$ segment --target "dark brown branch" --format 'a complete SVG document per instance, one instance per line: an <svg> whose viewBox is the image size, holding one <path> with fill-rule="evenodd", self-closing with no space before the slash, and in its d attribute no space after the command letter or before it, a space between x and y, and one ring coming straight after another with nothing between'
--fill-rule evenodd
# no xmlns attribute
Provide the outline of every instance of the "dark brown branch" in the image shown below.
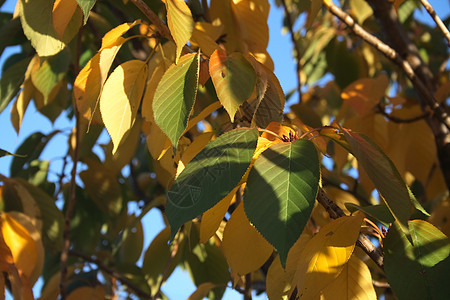
<svg viewBox="0 0 450 300"><path fill-rule="evenodd" d="M162 36L171 41L174 41L169 29L151 9L144 1L140 0L131 0L135 6L139 8L144 15L148 18L153 25L155 25L161 35Z"/></svg>
<svg viewBox="0 0 450 300"><path fill-rule="evenodd" d="M356 245L362 249L381 269L384 269L383 259L383 255L370 241L366 236L360 233ZM345 215L344 211L334 202L331 200L322 188L319 188L317 199L320 204L326 209L331 218L336 219Z"/></svg>
<svg viewBox="0 0 450 300"><path fill-rule="evenodd" d="M429 14L433 19L435 22L437 26L441 31L447 40L448 45L450 46L450 33L449 31L443 22L436 13L432 6L431 5L427 0L420 0L422 4Z"/></svg>
<svg viewBox="0 0 450 300"><path fill-rule="evenodd" d="M60 297L61 300L66 299L67 293L66 289L67 271L67 263L70 246L70 242L71 220L74 212L76 201L76 186L77 166L80 148L80 115L76 104L74 102L73 106L75 118L75 129L74 133L75 139L75 146L72 159L73 163L71 174L70 188L65 218L63 237L63 245L60 260ZM78 33L77 49L76 56L76 61L74 65L74 74L79 74L79 62L81 55L81 53L83 26Z"/></svg>
<svg viewBox="0 0 450 300"><path fill-rule="evenodd" d="M91 257L77 251L73 250L69 250L69 255L80 258L87 262L94 264L102 271L106 273L128 287L134 294L142 298L146 299L150 299L151 297L150 295L131 282L125 277L121 274L110 268L104 265L101 261L94 257Z"/></svg>
<svg viewBox="0 0 450 300"><path fill-rule="evenodd" d="M298 44L295 39L295 33L293 27L293 22L285 0L281 0L281 3L283 7L287 23L288 29L290 33L291 40L296 53L296 58L297 64L296 62L297 84L297 90L300 104L302 102L302 98L301 85L302 87L301 78L301 53Z"/></svg>
<svg viewBox="0 0 450 300"><path fill-rule="evenodd" d="M418 121L423 120L428 117L429 117L430 114L427 112L424 113L415 117L406 119L396 117L389 114L385 111L381 105L382 104L378 104L376 112L377 112L381 114L391 121L395 123L412 123Z"/></svg>
<svg viewBox="0 0 450 300"><path fill-rule="evenodd" d="M252 278L251 273L249 273L245 275L245 285L244 296L244 300L252 300Z"/></svg>

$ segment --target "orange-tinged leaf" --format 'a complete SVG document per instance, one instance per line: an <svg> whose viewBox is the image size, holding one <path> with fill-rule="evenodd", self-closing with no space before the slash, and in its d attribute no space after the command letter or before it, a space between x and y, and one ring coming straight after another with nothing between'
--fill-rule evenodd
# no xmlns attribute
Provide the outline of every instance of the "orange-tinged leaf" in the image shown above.
<svg viewBox="0 0 450 300"><path fill-rule="evenodd" d="M201 300L208 296L208 294L211 290L217 286L218 285L210 282L206 282L201 284L200 284L194 292L186 299L191 300Z"/></svg>
<svg viewBox="0 0 450 300"><path fill-rule="evenodd" d="M323 227L308 243L303 250L299 259L295 276L294 283L297 287L298 295L302 295L305 299L311 299L318 296L320 292L338 277L352 254L360 229L364 217L361 213L354 216L345 216L332 221Z"/></svg>
<svg viewBox="0 0 450 300"><path fill-rule="evenodd" d="M235 188L226 196L221 200L214 206L205 212L203 213L200 226L200 242L204 243L208 241L214 234L218 229L227 211L230 204L235 197L238 188Z"/></svg>
<svg viewBox="0 0 450 300"><path fill-rule="evenodd" d="M106 294L104 288L100 286L94 287L84 286L75 289L67 296L67 300L92 299L90 300L101 300L105 299Z"/></svg>
<svg viewBox="0 0 450 300"><path fill-rule="evenodd" d="M42 271L44 260L44 251L40 234L36 229L28 216L18 212L12 212L8 213L0 213L0 219L1 233L6 244L11 251L15 266L24 273L31 283L34 284L40 275Z"/></svg>
<svg viewBox="0 0 450 300"><path fill-rule="evenodd" d="M341 94L342 99L347 102L354 108L355 108L360 115L363 116L372 110L373 107L379 103L381 98L385 95L386 88L388 87L389 81L386 75L382 74L375 78L365 78L359 79L348 86L344 90Z"/></svg>
<svg viewBox="0 0 450 300"><path fill-rule="evenodd" d="M27 108L33 96L34 91L34 87L30 79L27 79L23 85L22 90L13 105L11 109L11 122L17 134L19 134L20 128Z"/></svg>
<svg viewBox="0 0 450 300"><path fill-rule="evenodd" d="M113 154L115 153L122 139L128 132L134 124L144 90L147 74L147 66L144 61L132 60L122 64L115 69L106 82L100 100L100 111L106 128L110 135L114 145Z"/></svg>
<svg viewBox="0 0 450 300"><path fill-rule="evenodd" d="M346 300L351 300L355 299L362 300L376 300L377 298L372 282L372 277L369 269L366 264L361 261L358 257L352 256L336 279L327 286L322 292L319 298L324 300L328 299L332 299L339 295L339 299Z"/></svg>
<svg viewBox="0 0 450 300"><path fill-rule="evenodd" d="M276 134L274 135L269 132L263 132L261 136L262 137L267 139L271 141L277 141L281 142L277 136L276 136L277 135L281 137L289 137L291 133L292 134L295 134L295 131L291 128L287 126L283 126L283 125L277 122L271 122L265 129L272 132Z"/></svg>
<svg viewBox="0 0 450 300"><path fill-rule="evenodd" d="M225 228L222 245L223 247L224 254L233 273L240 275L244 275L254 271L263 265L273 252L273 248L257 231L250 223L244 211L243 202L241 202L231 216Z"/></svg>
<svg viewBox="0 0 450 300"><path fill-rule="evenodd" d="M58 34L60 38L63 38L65 30L66 29L78 6L77 1L75 0L55 0L53 7L53 25L57 34Z"/></svg>
<svg viewBox="0 0 450 300"><path fill-rule="evenodd" d="M200 48L202 52L208 56L210 56L220 46L216 42L219 38L223 31L223 26L215 26L209 23L203 22L196 22L192 35L191 40L192 43Z"/></svg>
<svg viewBox="0 0 450 300"><path fill-rule="evenodd" d="M183 48L187 42L191 38L194 27L194 22L191 11L187 5L184 0L167 0L165 1L167 13L168 26L172 35L177 46L175 63L177 63L180 56Z"/></svg>
<svg viewBox="0 0 450 300"><path fill-rule="evenodd" d="M235 52L228 56L223 50L218 49L210 56L209 70L218 98L228 113L232 122L234 122L234 116L239 106L250 97L254 89L256 81L256 73L252 66L245 58L242 54Z"/></svg>

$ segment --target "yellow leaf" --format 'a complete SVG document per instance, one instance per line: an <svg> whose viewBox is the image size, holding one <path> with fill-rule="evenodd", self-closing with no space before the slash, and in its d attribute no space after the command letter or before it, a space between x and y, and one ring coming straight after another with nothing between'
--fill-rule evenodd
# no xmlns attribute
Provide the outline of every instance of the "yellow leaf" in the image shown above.
<svg viewBox="0 0 450 300"><path fill-rule="evenodd" d="M376 300L377 298L372 282L372 277L369 269L366 264L362 262L359 258L353 255L344 267L338 277L325 288L319 298L324 300L328 299L332 299L339 295L339 299L346 300L351 300L355 299L362 300Z"/></svg>
<svg viewBox="0 0 450 300"><path fill-rule="evenodd" d="M0 213L0 221L1 233L6 244L11 251L15 266L26 275L30 283L34 284L42 272L44 260L44 251L40 233L36 229L33 225L29 217L19 212L12 212L8 213Z"/></svg>
<svg viewBox="0 0 450 300"><path fill-rule="evenodd" d="M85 286L74 289L67 297L67 300L77 300L81 299L100 300L104 300L106 295L105 292L104 288L100 286L94 287Z"/></svg>
<svg viewBox="0 0 450 300"><path fill-rule="evenodd" d="M429 222L435 226L445 234L449 237L450 237L450 199L448 196L446 200L441 201L439 205L435 207L428 220Z"/></svg>
<svg viewBox="0 0 450 300"><path fill-rule="evenodd" d="M220 46L216 42L219 38L223 31L223 26L215 26L209 23L203 22L196 22L192 35L191 40L194 46L198 46L205 55L209 56Z"/></svg>
<svg viewBox="0 0 450 300"><path fill-rule="evenodd" d="M265 263L272 253L274 249L258 232L250 223L244 211L243 202L241 202L231 216L225 228L222 245L224 254L233 273L240 275L244 275L251 272L255 271Z"/></svg>
<svg viewBox="0 0 450 300"><path fill-rule="evenodd" d="M134 123L144 90L147 74L147 66L144 61L132 60L122 64L115 69L106 82L100 100L100 110L104 124L111 137L114 146L113 153L114 154L123 138L127 134Z"/></svg>
<svg viewBox="0 0 450 300"><path fill-rule="evenodd" d="M206 132L198 136L185 150L181 156L177 169L176 177L178 177L180 173L184 170L185 166L207 145L210 141L214 133L210 132Z"/></svg>
<svg viewBox="0 0 450 300"><path fill-rule="evenodd" d="M200 242L205 243L213 236L218 229L227 211L230 204L235 197L238 187L234 189L226 196L210 209L203 213L201 220L200 229Z"/></svg>
<svg viewBox="0 0 450 300"><path fill-rule="evenodd" d="M342 217L332 221L323 227L306 245L299 258L296 273L293 281L297 288L298 294L307 299L311 299L318 296L321 291L329 284L334 281L341 272L352 253L358 236L363 219L363 214L356 214L358 215Z"/></svg>
<svg viewBox="0 0 450 300"><path fill-rule="evenodd" d="M51 278L47 280L45 285L41 291L41 296L40 294L39 300L57 300L59 295L60 290L60 286L59 288L61 274L60 272L56 272ZM68 266L67 271L68 279L73 274L76 268L75 266Z"/></svg>
<svg viewBox="0 0 450 300"><path fill-rule="evenodd" d="M359 79L348 86L344 90L341 94L342 99L347 102L362 116L363 116L370 112L374 106L378 104L383 96L385 95L386 88L388 87L389 81L385 74L382 74L375 78L365 78Z"/></svg>
<svg viewBox="0 0 450 300"><path fill-rule="evenodd" d="M122 35L128 31L135 26L141 24L141 20L136 20L136 21L128 23L124 23L118 26L106 33L102 39L102 46L100 50L100 51L107 48L111 48L119 44L122 39Z"/></svg>
<svg viewBox="0 0 450 300"><path fill-rule="evenodd" d="M208 296L209 292L218 285L210 282L206 282L201 284L197 287L197 289L186 299L191 300L201 300Z"/></svg>
<svg viewBox="0 0 450 300"><path fill-rule="evenodd" d="M218 109L222 106L219 100L211 104L204 109L198 115L193 118L189 120L187 126L185 130L185 134L187 132L199 123L200 121L204 119L213 112Z"/></svg>
<svg viewBox="0 0 450 300"><path fill-rule="evenodd" d="M168 26L172 35L177 46L175 63L177 63L180 56L183 48L187 42L191 38L194 27L194 22L191 11L187 5L184 0L168 0L164 3L166 4Z"/></svg>
<svg viewBox="0 0 450 300"><path fill-rule="evenodd" d="M27 108L33 96L34 91L34 87L30 79L28 79L23 83L22 90L16 99L11 109L11 122L17 134L19 134L20 128Z"/></svg>
<svg viewBox="0 0 450 300"><path fill-rule="evenodd" d="M53 7L53 25L57 34L58 34L60 38L63 38L65 30L70 21L74 15L78 5L76 0L55 0Z"/></svg>

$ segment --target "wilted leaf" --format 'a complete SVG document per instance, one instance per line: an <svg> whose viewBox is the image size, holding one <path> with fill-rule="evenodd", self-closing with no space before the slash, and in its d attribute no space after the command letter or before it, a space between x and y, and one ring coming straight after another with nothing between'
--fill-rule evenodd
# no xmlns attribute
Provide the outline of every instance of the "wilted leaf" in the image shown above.
<svg viewBox="0 0 450 300"><path fill-rule="evenodd" d="M106 82L100 100L100 110L104 124L110 135L114 146L113 155L118 148L124 136L128 134L136 119L138 109L140 105L144 90L147 74L147 66L144 61L132 60L124 63L115 69Z"/></svg>
<svg viewBox="0 0 450 300"><path fill-rule="evenodd" d="M233 53L228 56L223 50L217 49L210 57L209 69L214 86L220 101L228 113L232 122L234 122L234 116L239 106L251 96L256 82L256 74L251 64L239 53Z"/></svg>
<svg viewBox="0 0 450 300"><path fill-rule="evenodd" d="M194 29L194 22L191 11L188 6L184 0L167 0L165 1L167 12L167 18L168 26L177 46L177 52L175 61L177 65L182 50L184 46L190 38Z"/></svg>
<svg viewBox="0 0 450 300"><path fill-rule="evenodd" d="M186 128L189 116L193 107L196 98L198 85L199 60L200 56L197 54L187 54L180 58L177 64L172 65L163 75L159 83L154 96L153 105L154 119L157 124L170 139L175 150L180 137Z"/></svg>
<svg viewBox="0 0 450 300"><path fill-rule="evenodd" d="M232 214L224 230L222 245L224 254L232 271L232 274L245 275L254 271L261 267L267 260L273 252L273 248L250 223L245 214L242 201Z"/></svg>
<svg viewBox="0 0 450 300"><path fill-rule="evenodd" d="M226 196L234 188L235 188L251 163L252 157L256 147L258 135L256 130L241 129L243 130L235 130L224 134L207 145L186 167L174 183L168 194L166 209L166 214L170 224L173 238L181 225L209 209Z"/></svg>
<svg viewBox="0 0 450 300"><path fill-rule="evenodd" d="M282 264L285 265L288 252L300 235L310 216L317 193L320 173L319 168L318 154L312 142L300 139L290 143L285 143L273 145L266 150L257 158L253 167L250 172L244 194L245 212L258 231L272 244L279 253Z"/></svg>

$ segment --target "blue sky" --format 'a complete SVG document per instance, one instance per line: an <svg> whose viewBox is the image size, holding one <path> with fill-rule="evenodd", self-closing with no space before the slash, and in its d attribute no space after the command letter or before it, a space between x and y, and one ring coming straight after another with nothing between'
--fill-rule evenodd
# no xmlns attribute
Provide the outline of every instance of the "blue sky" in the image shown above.
<svg viewBox="0 0 450 300"><path fill-rule="evenodd" d="M285 93L296 88L295 62L291 54L292 47L289 35L282 35L282 10L276 7L273 0L269 0L272 5L269 20L270 37L268 50L275 64L275 73L278 78ZM0 143L0 148L13 152L29 134L38 130L46 134L57 128L63 128L69 131L72 126L65 116L60 116L53 125L31 105L28 109L19 136L17 136L11 124L9 116L11 104L0 115L0 127L2 131ZM163 287L163 291L172 299L186 299L195 289L187 273L177 269ZM67 136L59 133L49 144L43 154L43 159L51 160L52 170L61 170L62 158L67 151ZM145 234L144 249L146 249L151 241L163 227L162 219L158 211L152 210L144 219L144 226ZM450 1L442 0L429 1L443 19L450 14ZM1 157L0 162L0 173L8 176L11 157ZM231 289L227 289L224 299L243 299L241 295ZM13 52L17 52L18 48L8 48L0 58L0 69L7 57ZM16 0L7 0L0 11L13 11ZM430 16L424 12L417 12L424 21L432 23ZM50 174L50 179L54 178L55 174ZM261 296L253 299L266 299ZM297 98L295 94L293 99Z"/></svg>

